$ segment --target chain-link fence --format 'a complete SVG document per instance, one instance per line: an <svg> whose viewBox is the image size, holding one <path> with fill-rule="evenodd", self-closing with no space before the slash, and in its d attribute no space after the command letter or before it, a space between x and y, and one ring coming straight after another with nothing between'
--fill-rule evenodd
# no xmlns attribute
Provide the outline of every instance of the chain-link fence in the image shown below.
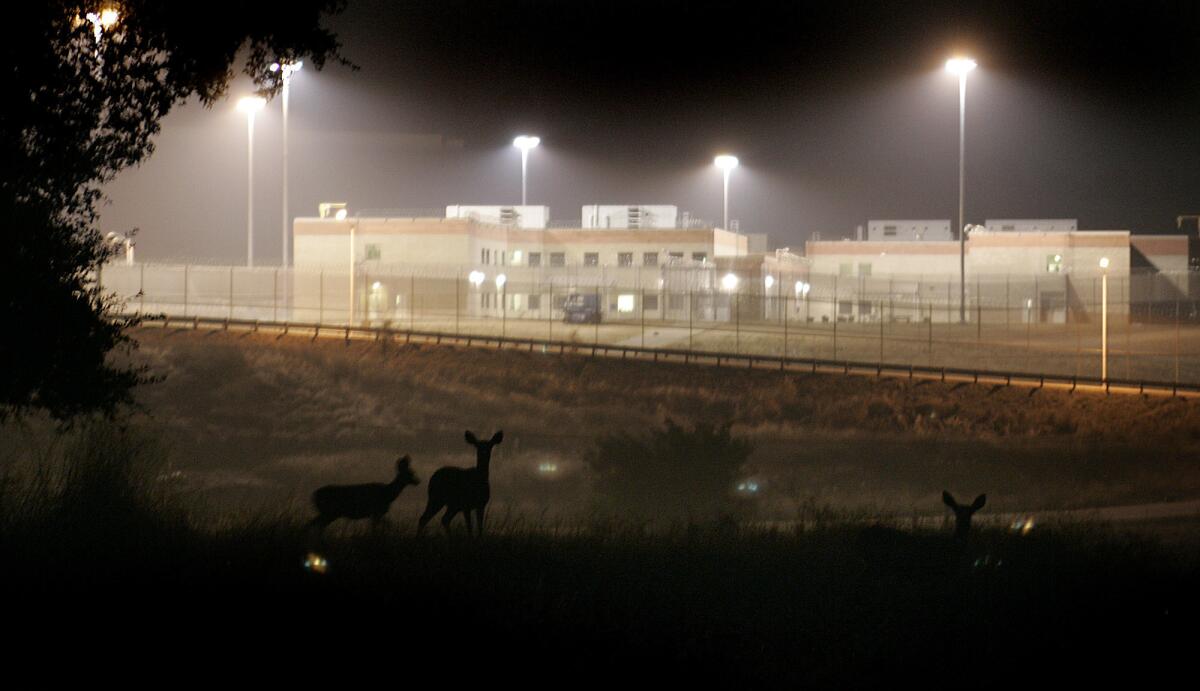
<svg viewBox="0 0 1200 691"><path fill-rule="evenodd" d="M1200 384L1200 304L1189 274L1144 273L1108 277L1106 302L1103 276L990 276L968 280L966 302L960 304L958 280L916 276L869 277L780 272L719 272L713 265L513 267L378 266L350 269L297 269L165 264L111 264L100 274L104 287L126 300L127 311L182 317L224 318L312 324L376 326L460 335L501 336L571 342L922 366L966 368L1064 376L1099 377L1101 368L1101 321L1108 316L1108 377L1132 380Z"/></svg>

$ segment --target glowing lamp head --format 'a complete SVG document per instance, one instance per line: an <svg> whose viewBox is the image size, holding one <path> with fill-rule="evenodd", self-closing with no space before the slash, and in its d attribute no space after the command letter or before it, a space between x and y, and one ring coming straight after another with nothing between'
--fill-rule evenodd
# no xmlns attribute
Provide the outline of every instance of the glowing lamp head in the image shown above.
<svg viewBox="0 0 1200 691"><path fill-rule="evenodd" d="M344 221L347 217L347 210L343 208L337 210L335 214L335 219L339 221Z"/></svg>
<svg viewBox="0 0 1200 691"><path fill-rule="evenodd" d="M737 156L727 155L719 155L714 158L714 165L720 169L727 172L739 166L739 162Z"/></svg>
<svg viewBox="0 0 1200 691"><path fill-rule="evenodd" d="M770 289L774 285L775 281L774 277L770 275L766 275L764 279L765 288Z"/></svg>
<svg viewBox="0 0 1200 691"><path fill-rule="evenodd" d="M735 274L731 273L727 273L722 277L721 282L723 288L728 291L736 290L739 280Z"/></svg>
<svg viewBox="0 0 1200 691"><path fill-rule="evenodd" d="M468 276L468 281L475 286L478 287L484 282L485 276L483 272L475 270L471 272Z"/></svg>
<svg viewBox="0 0 1200 691"><path fill-rule="evenodd" d="M532 149L537 147L540 143L540 138L536 136L523 135L516 137L513 141L513 146L519 149L523 152L527 152Z"/></svg>
<svg viewBox="0 0 1200 691"><path fill-rule="evenodd" d="M976 68L977 64L973 59L967 58L960 57L947 60L945 67L947 71L958 76L963 76Z"/></svg>
<svg viewBox="0 0 1200 691"><path fill-rule="evenodd" d="M1099 265L1101 269L1107 269L1110 264L1109 258L1103 256L1099 261Z"/></svg>
<svg viewBox="0 0 1200 691"><path fill-rule="evenodd" d="M809 292L811 288L810 284L804 281L796 281L794 288L797 295L806 296Z"/></svg>
<svg viewBox="0 0 1200 691"><path fill-rule="evenodd" d="M507 278L505 274L500 274L496 276L495 281L496 286L498 289L503 288L507 281Z"/></svg>
<svg viewBox="0 0 1200 691"><path fill-rule="evenodd" d="M255 96L250 96L239 99L237 106L238 111L248 114L252 114L256 113L265 107L266 102L264 98Z"/></svg>

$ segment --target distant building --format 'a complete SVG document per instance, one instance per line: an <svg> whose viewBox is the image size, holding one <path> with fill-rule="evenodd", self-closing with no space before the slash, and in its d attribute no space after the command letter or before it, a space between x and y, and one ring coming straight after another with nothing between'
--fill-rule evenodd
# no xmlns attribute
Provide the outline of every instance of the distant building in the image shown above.
<svg viewBox="0 0 1200 691"><path fill-rule="evenodd" d="M581 212L582 227L589 229L623 228L634 229L672 229L680 227L678 208L672 205L600 205L583 205Z"/></svg>
<svg viewBox="0 0 1200 691"><path fill-rule="evenodd" d="M984 224L988 231L997 232L1033 232L1042 231L1055 232L1074 231L1078 230L1078 219L987 219Z"/></svg>
<svg viewBox="0 0 1200 691"><path fill-rule="evenodd" d="M951 221L947 220L869 220L868 224L867 241L938 241L956 239L951 233Z"/></svg>
<svg viewBox="0 0 1200 691"><path fill-rule="evenodd" d="M446 206L446 218L469 219L491 224L530 229L546 228L549 222L549 207L527 205L503 206L457 205Z"/></svg>

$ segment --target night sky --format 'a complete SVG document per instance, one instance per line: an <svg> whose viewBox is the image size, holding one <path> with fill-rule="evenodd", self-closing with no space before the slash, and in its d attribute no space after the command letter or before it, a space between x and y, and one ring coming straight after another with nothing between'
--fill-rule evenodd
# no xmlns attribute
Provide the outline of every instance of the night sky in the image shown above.
<svg viewBox="0 0 1200 691"><path fill-rule="evenodd" d="M1173 230L1176 214L1200 212L1200 6L1194 3L993 2L834 3L533 0L398 2L351 0L348 12L332 21L357 72L337 66L299 73L292 90L291 213L312 216L319 201L348 201L354 209L434 209L449 203L513 203L520 200L519 155L509 144L516 133L535 133L544 140L530 161L530 203L550 204L553 219L577 220L584 203L673 203L703 219L720 217L720 174L710 165L714 154L730 151L742 159L731 189L731 214L746 232L769 232L780 245L798 245L818 231L824 239L848 236L869 218L955 218L957 205L957 80L942 69L946 58L962 52L981 65L969 78L967 103L967 221L991 217L1074 217L1087 229ZM251 87L237 80L227 101L210 110L188 103L166 119L154 158L112 183L103 221L106 231L138 226L141 258L239 259L245 236L245 123L232 104ZM256 255L277 259L281 230L279 105L275 102L260 116L256 132Z"/></svg>

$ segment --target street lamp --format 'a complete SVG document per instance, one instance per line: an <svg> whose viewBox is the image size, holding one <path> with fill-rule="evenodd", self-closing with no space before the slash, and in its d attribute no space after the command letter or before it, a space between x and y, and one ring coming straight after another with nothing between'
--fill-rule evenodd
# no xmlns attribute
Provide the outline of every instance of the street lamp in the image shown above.
<svg viewBox="0 0 1200 691"><path fill-rule="evenodd" d="M247 240L247 267L253 267L253 151L255 115L265 107L265 98L252 96L240 99L236 108L247 115L248 147L248 183Z"/></svg>
<svg viewBox="0 0 1200 691"><path fill-rule="evenodd" d="M479 288L486 278L484 273L476 270L469 273L468 277L468 281L477 288Z"/></svg>
<svg viewBox="0 0 1200 691"><path fill-rule="evenodd" d="M522 191L521 202L522 206L526 205L527 175L527 166L529 151L537 147L540 143L540 138L536 136L521 135L515 138L512 145L521 151Z"/></svg>
<svg viewBox="0 0 1200 691"><path fill-rule="evenodd" d="M1110 263L1108 257L1101 257L1099 264L1102 274L1102 288L1101 292L1102 312L1102 331L1101 344L1102 364L1101 378L1103 382L1107 383L1107 361L1108 339L1107 314L1107 288L1108 268Z"/></svg>
<svg viewBox="0 0 1200 691"><path fill-rule="evenodd" d="M729 222L729 184L731 171L739 165L738 157L730 155L717 155L714 160L714 165L723 171L723 229L728 230Z"/></svg>
<svg viewBox="0 0 1200 691"><path fill-rule="evenodd" d="M283 213L281 243L281 266L286 268L288 264L289 208L288 183L288 135L289 91L290 81L293 74L301 69L303 65L302 61L285 61L273 63L270 67L271 72L280 74L282 85L281 95L282 101L282 206Z"/></svg>
<svg viewBox="0 0 1200 691"><path fill-rule="evenodd" d="M728 292L732 292L736 290L739 283L739 279L737 275L731 272L724 275L721 280L722 287Z"/></svg>
<svg viewBox="0 0 1200 691"><path fill-rule="evenodd" d="M965 177L965 111L966 83L967 75L977 67L977 63L973 59L959 57L948 60L945 67L948 72L959 77L959 103L960 107L959 120L959 201L958 226L960 237L960 323L965 323L965 223L964 219Z"/></svg>

